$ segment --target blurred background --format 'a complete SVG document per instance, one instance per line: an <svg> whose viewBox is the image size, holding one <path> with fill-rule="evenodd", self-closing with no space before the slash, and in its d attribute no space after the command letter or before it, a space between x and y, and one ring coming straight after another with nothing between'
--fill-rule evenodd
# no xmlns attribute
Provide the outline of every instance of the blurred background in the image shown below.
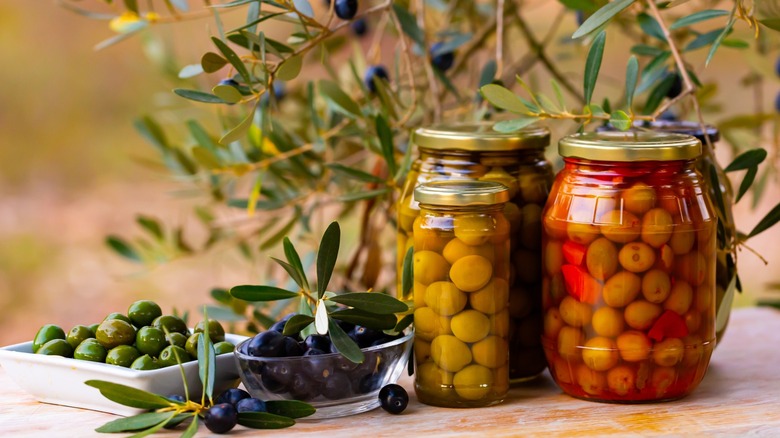
<svg viewBox="0 0 780 438"><path fill-rule="evenodd" d="M106 21L91 20L58 7L54 1L5 0L0 3L0 215L0 346L30 340L40 325L53 322L67 330L74 325L98 322L109 312L124 311L136 299L154 299L168 313L174 308L195 313L200 305L211 301L209 289L254 281L268 259L247 263L234 248L218 250L205 257L187 257L150 269L121 259L104 244L107 234L130 235L138 232L134 217L140 212L171 224L198 229L192 214L193 197L187 197L186 186L156 164L158 156L133 127L133 120L146 113L162 114L183 105L170 91L178 83L160 69L195 64L211 44L208 37L215 33L212 20L206 19L171 26L159 25L150 32L97 52L93 46L113 35ZM753 305L760 297L771 295L767 284L780 281L780 227L775 227L750 243L769 263L768 267L747 251L739 253L739 269L745 292L737 297L737 306ZM699 76L703 82L718 82L720 90L715 103L722 108L713 123L737 113L752 111L756 104L752 91L739 85L737 80L749 71L736 50L724 48ZM747 232L780 200L780 186L773 179L755 209L745 200L735 208L737 227ZM609 40L602 70L605 80L621 88L627 50L617 38ZM557 2L539 1L527 14L543 34L547 8L561 8ZM776 77L767 79L760 103L770 113L780 86ZM559 59L562 72L581 72L584 54L578 59ZM777 165L776 146L768 143L770 158L761 166ZM562 36L573 32L577 25L573 15L561 29ZM727 146L717 149L723 165L733 158ZM162 47L174 47L175 58L161 60ZM225 22L242 22L242 12L235 17L224 16ZM703 65L704 53L694 58L697 70ZM552 127L559 136L572 126ZM737 33L752 34L741 24Z"/></svg>

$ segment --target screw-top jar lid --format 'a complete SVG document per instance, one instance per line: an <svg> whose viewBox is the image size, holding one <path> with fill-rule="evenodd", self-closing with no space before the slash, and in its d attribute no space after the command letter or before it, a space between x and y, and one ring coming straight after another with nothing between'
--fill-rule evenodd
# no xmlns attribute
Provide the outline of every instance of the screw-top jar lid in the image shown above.
<svg viewBox="0 0 780 438"><path fill-rule="evenodd" d="M456 180L452 181L438 181L421 184L414 189L414 198L418 203L445 206L472 206L501 204L509 201L509 192L507 187L499 183L490 181L471 181Z"/></svg>
<svg viewBox="0 0 780 438"><path fill-rule="evenodd" d="M684 134L694 136L704 144L706 142L705 135L709 136L711 142L717 142L720 138L720 132L714 125L705 124L703 129L701 123L690 121L668 120L659 120L650 122L644 121L638 121L634 123L632 130L647 130L672 133ZM597 127L596 132L611 131L618 131L611 125Z"/></svg>
<svg viewBox="0 0 780 438"><path fill-rule="evenodd" d="M701 141L689 135L650 131L629 131L627 132L592 132L576 134L564 137L559 142L559 154L564 157L580 158L589 160L604 161L633 162L638 161L669 161L694 159L700 156L702 152Z"/></svg>
<svg viewBox="0 0 780 438"><path fill-rule="evenodd" d="M478 122L472 123L443 124L420 128L414 131L411 139L413 143L422 148L438 150L494 151L512 151L522 149L542 149L550 144L550 131L543 127L530 127L511 133L501 133L493 129L494 122Z"/></svg>

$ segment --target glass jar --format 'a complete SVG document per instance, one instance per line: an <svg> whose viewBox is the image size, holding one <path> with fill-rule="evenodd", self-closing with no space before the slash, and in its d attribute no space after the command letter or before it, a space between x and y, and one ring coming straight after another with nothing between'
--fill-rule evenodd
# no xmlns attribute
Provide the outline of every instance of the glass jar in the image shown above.
<svg viewBox="0 0 780 438"><path fill-rule="evenodd" d="M735 237L736 229L734 225L733 206L734 195L732 186L722 167L715 158L711 149L704 147L706 143L705 135L709 137L711 143L717 143L720 138L719 130L711 125L704 125L704 129L699 123L690 121L670 121L665 120L638 124L636 129L646 129L654 131L692 135L697 138L703 145L703 153L701 159L697 160L696 167L702 175L707 175L712 167L717 175L719 190L723 198L723 211L716 215L721 219L718 223L716 269L716 338L721 341L727 327L736 290L736 264L728 248L732 245ZM710 179L705 178L703 182L712 200L716 197L715 187L710 183ZM615 130L610 124L597 129L601 131ZM717 209L717 204L713 203L713 206Z"/></svg>
<svg viewBox="0 0 780 438"><path fill-rule="evenodd" d="M544 149L550 142L550 132L545 128L529 128L510 134L495 132L491 123L469 123L471 124L443 125L418 129L413 133L412 142L419 148L419 158L413 163L399 199L397 265L399 298L411 300L412 290L403 291L400 280L404 259L413 247L412 235L419 208L413 196L413 189L420 184L440 180L475 180L499 182L508 187L510 199L504 206L504 212L511 225L510 290L510 376L513 382L534 378L545 369L546 363L540 341L542 325L541 302L541 212L553 179L552 166L544 159Z"/></svg>
<svg viewBox="0 0 780 438"><path fill-rule="evenodd" d="M504 205L509 199L509 190L496 182L441 181L420 185L415 189L414 196L421 210L413 231L414 327L415 389L418 399L425 404L449 407L479 407L500 403L507 393L509 384L509 239L510 225L503 213Z"/></svg>
<svg viewBox="0 0 780 438"><path fill-rule="evenodd" d="M559 153L564 157L565 167L557 176L543 214L543 288L544 330L542 341L553 378L566 393L579 398L612 402L646 402L678 399L693 390L704 376L715 344L715 269L717 220L701 174L696 170L695 161L701 154L701 143L692 136L649 132L604 132L572 135L559 141Z"/></svg>

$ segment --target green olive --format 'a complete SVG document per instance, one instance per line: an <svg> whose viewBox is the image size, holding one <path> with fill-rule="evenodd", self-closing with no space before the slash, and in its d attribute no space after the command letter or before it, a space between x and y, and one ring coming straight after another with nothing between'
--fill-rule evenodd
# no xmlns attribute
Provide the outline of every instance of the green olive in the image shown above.
<svg viewBox="0 0 780 438"><path fill-rule="evenodd" d="M607 239L617 243L627 243L635 240L639 237L641 230L641 222L635 215L627 211L613 210L603 214L599 221L601 232Z"/></svg>
<svg viewBox="0 0 780 438"><path fill-rule="evenodd" d="M71 347L75 349L85 340L96 337L92 331L91 331L89 327L82 325L76 325L68 332L67 336L67 340Z"/></svg>
<svg viewBox="0 0 780 438"><path fill-rule="evenodd" d="M36 334L33 341L32 348L33 353L37 353L41 346L52 340L59 339L65 340L66 336L62 328L56 325L48 324L41 327Z"/></svg>
<svg viewBox="0 0 780 438"><path fill-rule="evenodd" d="M92 333L93 338L96 334L97 330L99 326L99 323L95 323L88 326L89 329Z"/></svg>
<svg viewBox="0 0 780 438"><path fill-rule="evenodd" d="M189 336L189 331L186 325L182 319L176 316L172 315L162 315L162 316L155 318L153 322L152 321L152 326L156 327L162 330L167 333L171 333L175 332L180 333L186 336Z"/></svg>
<svg viewBox="0 0 780 438"><path fill-rule="evenodd" d="M138 370L153 370L161 368L159 364L149 355L142 355L135 359L130 366L131 369Z"/></svg>
<svg viewBox="0 0 780 438"><path fill-rule="evenodd" d="M642 281L642 291L645 299L652 303L660 303L667 299L671 289L671 281L669 275L665 272L659 269L653 269L644 274Z"/></svg>
<svg viewBox="0 0 780 438"><path fill-rule="evenodd" d="M512 202L507 202L504 206L503 212L505 217L509 221L512 233L516 233L520 228L522 224L522 212L519 206Z"/></svg>
<svg viewBox="0 0 780 438"><path fill-rule="evenodd" d="M647 244L640 242L633 242L622 247L618 255L618 258L622 267L631 272L638 273L643 272L649 269L654 265L656 256L652 248Z"/></svg>
<svg viewBox="0 0 780 438"><path fill-rule="evenodd" d="M658 248L665 244L671 237L673 229L673 222L671 214L662 208L655 208L648 211L642 218L641 235L644 242L656 248Z"/></svg>
<svg viewBox="0 0 780 438"><path fill-rule="evenodd" d="M180 363L185 363L191 361L192 357L183 348L176 346L169 346L164 348L160 354L157 362L160 367L165 367L179 364Z"/></svg>
<svg viewBox="0 0 780 438"><path fill-rule="evenodd" d="M688 223L680 223L676 225L671 237L669 244L676 255L681 255L690 252L693 247L697 233L694 229L693 225Z"/></svg>
<svg viewBox="0 0 780 438"><path fill-rule="evenodd" d="M627 210L638 215L642 215L653 207L656 201L656 193L653 188L643 183L637 183L623 193L622 198L624 206Z"/></svg>
<svg viewBox="0 0 780 438"><path fill-rule="evenodd" d="M220 342L225 340L225 333L224 329L220 323L216 320L210 319L208 322L208 330L209 338L212 343ZM206 321L201 321L196 325L194 329L194 333L199 333L204 332L206 325Z"/></svg>
<svg viewBox="0 0 780 438"><path fill-rule="evenodd" d="M132 321L125 315L118 312L113 312L106 316L103 321L112 320L121 320L127 322L128 324L132 324Z"/></svg>
<svg viewBox="0 0 780 438"><path fill-rule="evenodd" d="M97 330L96 337L97 339L105 348L110 349L119 345L130 345L135 341L136 335L136 329L129 323L119 319L107 319L101 323Z"/></svg>
<svg viewBox="0 0 780 438"><path fill-rule="evenodd" d="M596 226L588 223L582 223L570 222L567 227L567 234L570 240L583 245L588 245L599 237L600 233L600 229Z"/></svg>
<svg viewBox="0 0 780 438"><path fill-rule="evenodd" d="M101 345L96 339L92 338L85 340L78 345L73 354L74 359L103 363L106 360L107 354L106 348Z"/></svg>
<svg viewBox="0 0 780 438"><path fill-rule="evenodd" d="M222 341L214 344L215 354L218 355L234 352L235 346L231 343L226 341Z"/></svg>
<svg viewBox="0 0 780 438"><path fill-rule="evenodd" d="M35 354L49 355L53 355L67 357L72 357L73 353L73 349L68 342L64 339L51 339L39 347Z"/></svg>
<svg viewBox="0 0 780 438"><path fill-rule="evenodd" d="M148 354L154 357L158 356L163 349L168 345L165 335L161 329L150 326L144 326L137 332L135 340L136 347L141 354Z"/></svg>
<svg viewBox="0 0 780 438"><path fill-rule="evenodd" d="M191 357L196 358L198 357L198 345L199 339L202 334L200 333L193 333L188 339L185 345L185 350Z"/></svg>
<svg viewBox="0 0 780 438"><path fill-rule="evenodd" d="M134 347L129 345L120 345L108 351L106 358L106 363L129 368L134 362L137 359L141 356L140 352Z"/></svg>
<svg viewBox="0 0 780 438"><path fill-rule="evenodd" d="M128 316L134 325L138 327L148 326L158 317L162 316L162 312L160 306L154 302L149 300L140 300L132 303L128 310Z"/></svg>
<svg viewBox="0 0 780 438"><path fill-rule="evenodd" d="M176 332L170 332L165 337L167 345L175 345L184 348L188 337L180 333Z"/></svg>
<svg viewBox="0 0 780 438"><path fill-rule="evenodd" d="M544 204L548 195L548 179L545 175L534 172L532 173L525 173L518 176L518 181L520 188L520 193L523 201L527 203Z"/></svg>
<svg viewBox="0 0 780 438"><path fill-rule="evenodd" d="M634 300L640 292L641 288L641 279L635 274L628 271L620 271L608 279L605 284L603 290L603 298L606 304L611 307L621 307L625 306Z"/></svg>
<svg viewBox="0 0 780 438"><path fill-rule="evenodd" d="M483 176L478 179L481 181L491 181L500 183L507 187L509 191L509 198L511 199L515 197L519 190L519 184L517 179L500 167L493 167Z"/></svg>
<svg viewBox="0 0 780 438"><path fill-rule="evenodd" d="M592 242L588 247L586 254L586 263L589 273L599 280L603 281L610 277L616 272L618 265L618 254L614 244L608 238L599 238Z"/></svg>

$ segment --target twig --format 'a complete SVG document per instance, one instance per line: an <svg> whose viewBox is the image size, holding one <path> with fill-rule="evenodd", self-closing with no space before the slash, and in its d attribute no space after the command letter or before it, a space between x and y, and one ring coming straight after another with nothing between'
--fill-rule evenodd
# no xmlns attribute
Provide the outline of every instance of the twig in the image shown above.
<svg viewBox="0 0 780 438"><path fill-rule="evenodd" d="M417 24L420 29L422 34L423 44L422 50L425 61L424 66L432 96L434 115L434 121L437 122L441 119L442 109L441 100L438 98L439 92L437 80L434 73L430 55L428 48L427 38L425 30L425 7L424 0L417 0L415 1L417 12Z"/></svg>
<svg viewBox="0 0 780 438"><path fill-rule="evenodd" d="M585 103L584 97L579 91L558 69L549 59L544 51L544 47L535 37L532 33L528 25L522 17L519 8L516 15L516 21L521 31L526 38L533 52L539 60L556 80L573 96L581 103ZM513 71L513 76L516 74Z"/></svg>

